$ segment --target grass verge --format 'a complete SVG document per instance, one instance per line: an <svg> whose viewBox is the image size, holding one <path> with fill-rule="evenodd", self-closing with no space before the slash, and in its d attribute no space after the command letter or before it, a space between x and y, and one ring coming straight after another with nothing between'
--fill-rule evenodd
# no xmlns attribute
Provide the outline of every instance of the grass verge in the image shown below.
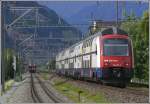
<svg viewBox="0 0 150 104"><path fill-rule="evenodd" d="M55 80L54 83L55 83L54 86L55 88L70 99L76 103L89 103L87 102L92 103L107 103L107 101L103 94L99 92L94 93L89 91L89 90L77 87L72 85L71 83L67 82L61 84L57 84L57 83L61 83L61 81L59 80ZM82 93L80 93L80 97L79 99L79 94L80 90Z"/></svg>
<svg viewBox="0 0 150 104"><path fill-rule="evenodd" d="M12 86L14 82L14 80L8 80L10 81L6 81L5 84L5 91L8 91Z"/></svg>
<svg viewBox="0 0 150 104"><path fill-rule="evenodd" d="M40 74L44 80L48 80L49 78L49 74L47 73L40 73Z"/></svg>

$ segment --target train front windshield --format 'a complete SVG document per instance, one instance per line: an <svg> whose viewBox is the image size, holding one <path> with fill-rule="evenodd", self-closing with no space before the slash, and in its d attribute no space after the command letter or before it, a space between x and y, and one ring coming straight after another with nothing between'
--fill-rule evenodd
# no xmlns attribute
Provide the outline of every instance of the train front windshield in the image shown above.
<svg viewBox="0 0 150 104"><path fill-rule="evenodd" d="M110 39L105 39L104 42L104 56L128 56L129 54L128 40L127 39L123 39L115 38L114 39L112 38Z"/></svg>

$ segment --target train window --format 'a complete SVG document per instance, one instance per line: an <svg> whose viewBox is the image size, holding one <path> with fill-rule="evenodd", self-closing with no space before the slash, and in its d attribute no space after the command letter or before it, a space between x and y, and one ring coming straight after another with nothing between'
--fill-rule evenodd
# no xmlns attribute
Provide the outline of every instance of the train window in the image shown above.
<svg viewBox="0 0 150 104"><path fill-rule="evenodd" d="M87 69L87 65L88 65L86 60L86 67Z"/></svg>
<svg viewBox="0 0 150 104"><path fill-rule="evenodd" d="M96 56L97 54L97 44L96 46Z"/></svg>
<svg viewBox="0 0 150 104"><path fill-rule="evenodd" d="M89 47L90 45L90 39L89 41Z"/></svg>
<svg viewBox="0 0 150 104"><path fill-rule="evenodd" d="M109 29L104 29L106 30L102 31L102 35L111 34L113 34L113 29L111 28L107 28Z"/></svg>
<svg viewBox="0 0 150 104"><path fill-rule="evenodd" d="M90 39L90 47L92 44L92 39Z"/></svg>
<svg viewBox="0 0 150 104"><path fill-rule="evenodd" d="M86 68L88 68L89 64L88 60L84 61L86 62Z"/></svg>
<svg viewBox="0 0 150 104"><path fill-rule="evenodd" d="M88 60L87 62L86 60L87 64L86 68L88 68L89 64L88 66Z"/></svg>
<svg viewBox="0 0 150 104"><path fill-rule="evenodd" d="M88 40L88 46L90 46L90 40Z"/></svg>
<svg viewBox="0 0 150 104"><path fill-rule="evenodd" d="M84 69L84 60L82 63Z"/></svg>
<svg viewBox="0 0 150 104"><path fill-rule="evenodd" d="M86 47L85 46L85 43L83 41L83 45L82 48Z"/></svg>
<svg viewBox="0 0 150 104"><path fill-rule="evenodd" d="M72 47L71 49L70 47L69 53L72 53L74 51L74 47Z"/></svg>
<svg viewBox="0 0 150 104"><path fill-rule="evenodd" d="M88 47L88 40L86 43L86 47Z"/></svg>
<svg viewBox="0 0 150 104"><path fill-rule="evenodd" d="M128 54L128 40L126 39L107 39L105 40L104 41L104 55L109 56L128 56L129 52Z"/></svg>
<svg viewBox="0 0 150 104"><path fill-rule="evenodd" d="M86 43L86 47L88 47L88 40Z"/></svg>
<svg viewBox="0 0 150 104"><path fill-rule="evenodd" d="M89 46L89 42L87 40L86 45L87 48Z"/></svg>
<svg viewBox="0 0 150 104"><path fill-rule="evenodd" d="M88 61L86 61L86 68L88 68Z"/></svg>
<svg viewBox="0 0 150 104"><path fill-rule="evenodd" d="M85 68L88 68L88 60L87 63L87 67Z"/></svg>
<svg viewBox="0 0 150 104"><path fill-rule="evenodd" d="M88 48L90 45L90 41L88 39Z"/></svg>
<svg viewBox="0 0 150 104"><path fill-rule="evenodd" d="M104 40L104 44L128 44L128 40L126 39L121 39L118 38L114 39L106 39Z"/></svg>

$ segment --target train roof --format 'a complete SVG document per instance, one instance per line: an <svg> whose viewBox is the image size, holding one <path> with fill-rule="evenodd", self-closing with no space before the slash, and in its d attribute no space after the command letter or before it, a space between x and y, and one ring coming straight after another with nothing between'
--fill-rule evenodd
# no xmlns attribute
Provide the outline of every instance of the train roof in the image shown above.
<svg viewBox="0 0 150 104"><path fill-rule="evenodd" d="M115 34L124 35L128 36L128 33L121 29L116 27L110 27L112 28L108 28L101 31L101 35L103 36L104 35L111 34Z"/></svg>

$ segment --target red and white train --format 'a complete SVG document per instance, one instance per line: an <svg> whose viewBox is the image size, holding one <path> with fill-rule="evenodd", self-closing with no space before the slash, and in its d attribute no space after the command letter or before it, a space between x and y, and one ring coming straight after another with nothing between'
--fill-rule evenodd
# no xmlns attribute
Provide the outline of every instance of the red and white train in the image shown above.
<svg viewBox="0 0 150 104"><path fill-rule="evenodd" d="M127 33L121 29L114 27L110 28L108 28L91 36L88 37L81 41L66 49L59 53L56 57L56 67L57 71L56 72L62 75L69 76L79 79L85 79L99 81L107 83L116 83L122 87L126 87L126 85L131 79L133 75L133 71L134 63L133 55L132 42Z"/></svg>
<svg viewBox="0 0 150 104"><path fill-rule="evenodd" d="M35 64L31 65L31 63L28 67L30 73L35 73L36 71L36 65Z"/></svg>

